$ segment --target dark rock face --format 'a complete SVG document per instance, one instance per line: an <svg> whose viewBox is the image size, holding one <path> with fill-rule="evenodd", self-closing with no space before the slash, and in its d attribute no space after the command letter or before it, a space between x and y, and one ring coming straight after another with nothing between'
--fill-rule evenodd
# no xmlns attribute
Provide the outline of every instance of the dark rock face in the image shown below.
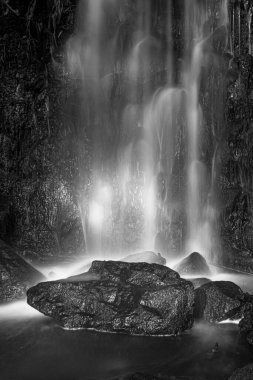
<svg viewBox="0 0 253 380"><path fill-rule="evenodd" d="M166 259L163 257L162 257L160 253L155 253L151 251L143 251L145 252L134 253L136 254L131 254L121 259L121 261L128 262L145 262L150 264L154 263L162 265L165 265L166 263Z"/></svg>
<svg viewBox="0 0 253 380"><path fill-rule="evenodd" d="M191 282L192 282L193 286L194 286L194 289L196 289L207 283L211 282L211 280L207 278L201 277L199 278L192 278L187 280Z"/></svg>
<svg viewBox="0 0 253 380"><path fill-rule="evenodd" d="M176 271L180 273L180 275L208 275L210 274L210 270L206 261L204 257L198 253L197 252L193 252L185 258L178 263L174 268Z"/></svg>
<svg viewBox="0 0 253 380"><path fill-rule="evenodd" d="M253 378L253 363L250 364L242 368L236 370L229 379L230 380L252 380Z"/></svg>
<svg viewBox="0 0 253 380"><path fill-rule="evenodd" d="M27 289L32 286L38 282L43 280L44 276L25 261L10 247L2 241L0 239L0 287L1 291L0 296L0 302L7 302L23 298L25 298Z"/></svg>
<svg viewBox="0 0 253 380"><path fill-rule="evenodd" d="M104 331L151 335L164 334L175 334L191 327L193 322L193 310L194 296L193 285L189 282L180 278L178 274L169 268L156 264L115 262L111 261L94 261L90 269L86 274L59 281L41 283L27 291L28 304L48 316L52 317L66 328L93 328Z"/></svg>
<svg viewBox="0 0 253 380"><path fill-rule="evenodd" d="M194 313L196 318L201 318L210 322L223 321L221 320L240 318L242 314L241 305L242 305L243 293L241 289L235 284L231 282L227 281L214 281L203 285L195 290L195 309Z"/></svg>

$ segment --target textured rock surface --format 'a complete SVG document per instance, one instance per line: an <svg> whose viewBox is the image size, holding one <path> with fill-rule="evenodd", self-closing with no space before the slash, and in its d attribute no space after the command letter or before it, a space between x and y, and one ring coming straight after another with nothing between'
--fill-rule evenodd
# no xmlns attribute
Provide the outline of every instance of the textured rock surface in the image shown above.
<svg viewBox="0 0 253 380"><path fill-rule="evenodd" d="M121 259L121 261L128 262L145 262L150 264L154 263L164 265L166 264L166 259L163 257L162 257L160 253L155 253L151 251L143 251L145 252L140 252L133 254L131 254Z"/></svg>
<svg viewBox="0 0 253 380"><path fill-rule="evenodd" d="M194 313L196 318L201 318L210 322L222 321L231 318L237 318L241 317L242 313L241 306L242 305L243 293L239 286L231 282L227 281L214 281L203 285L195 290L195 309Z"/></svg>
<svg viewBox="0 0 253 380"><path fill-rule="evenodd" d="M32 286L36 283L44 279L43 275L20 257L15 251L1 240L0 241L0 302L7 302L12 301L18 299L25 298L27 289Z"/></svg>
<svg viewBox="0 0 253 380"><path fill-rule="evenodd" d="M189 282L180 278L178 274L169 268L156 264L115 262L111 261L94 261L87 275L96 277L83 277L80 281L80 276L61 281L41 283L28 290L28 304L48 316L52 317L62 325L68 328L93 328L105 331L155 335L160 334L175 334L191 327L193 322L193 310L194 296L193 285Z"/></svg>
<svg viewBox="0 0 253 380"><path fill-rule="evenodd" d="M229 379L230 380L252 380L253 378L253 363L251 363L244 367L236 370Z"/></svg>
<svg viewBox="0 0 253 380"><path fill-rule="evenodd" d="M175 265L174 269L182 275L208 275L210 274L210 270L206 261L204 257L197 252L193 252L185 258Z"/></svg>

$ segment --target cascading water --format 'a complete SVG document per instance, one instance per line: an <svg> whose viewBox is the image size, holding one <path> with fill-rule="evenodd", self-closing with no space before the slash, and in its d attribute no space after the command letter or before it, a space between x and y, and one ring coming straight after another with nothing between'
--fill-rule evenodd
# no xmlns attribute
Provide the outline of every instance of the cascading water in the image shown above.
<svg viewBox="0 0 253 380"><path fill-rule="evenodd" d="M205 80L202 71L212 49L208 45L219 28L226 28L228 20L227 11L227 2L223 0L214 3L206 1L181 1L177 4L170 0L163 8L162 32L152 34L160 16L158 7L153 1L122 2L102 0L82 0L79 6L76 34L67 42L68 66L74 77L82 81L80 98L83 105L80 118L92 148L92 161L88 185L79 200L82 214L87 249L91 254L104 252L106 257L107 253L142 250L159 250L168 257L196 250L207 256L214 250L213 245L218 238L214 227L217 216L215 200L216 162L215 149L209 166L205 163L201 138L206 122L200 103L200 84ZM174 37L175 22L172 17L177 7L183 24L179 31L185 46L175 49ZM127 19L129 10L136 15L135 19ZM111 19L117 19L116 27L109 24ZM128 31L123 31L127 24Z"/></svg>
<svg viewBox="0 0 253 380"><path fill-rule="evenodd" d="M187 43L193 44L190 61L184 75L184 81L186 90L188 141L188 164L187 213L187 219L188 223L186 247L187 252L196 251L200 252L208 258L214 260L213 251L217 246L217 241L218 237L215 233L214 225L217 220L217 212L215 209L215 199L214 186L216 166L215 155L215 148L213 154L211 172L211 177L208 185L208 175L206 165L203 159L201 159L201 141L199 141L201 135L201 131L204 127L204 116L199 102L200 92L201 70L204 63L204 59L208 59L208 50L207 46L208 42L219 28L227 27L228 21L227 0L221 2L218 22L215 30L208 30L208 9L207 4L201 8L196 1L186 4L185 14L190 16L188 21L187 19L185 33L189 35L189 30L192 30L191 40ZM190 22L192 26L190 29Z"/></svg>

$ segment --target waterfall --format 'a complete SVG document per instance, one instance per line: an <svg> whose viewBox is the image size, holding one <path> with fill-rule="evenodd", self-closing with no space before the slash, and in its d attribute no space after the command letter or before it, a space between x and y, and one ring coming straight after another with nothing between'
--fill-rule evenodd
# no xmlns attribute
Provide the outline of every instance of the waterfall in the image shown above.
<svg viewBox="0 0 253 380"><path fill-rule="evenodd" d="M187 90L187 114L188 136L188 171L187 178L188 182L187 193L187 236L186 249L188 252L195 251L201 252L206 258L214 260L213 253L214 247L217 243L218 235L215 236L214 225L216 221L217 212L215 209L215 200L214 187L216 164L215 160L216 152L214 148L211 171L210 189L208 191L208 181L206 164L201 157L201 141L199 141L202 129L205 128L201 107L199 102L200 92L201 69L204 64L204 60L208 42L215 32L212 30L206 35L205 27L208 19L208 9L204 7L201 11L195 1L192 3L186 2L186 10L185 14L194 20L192 52L189 65L186 68L184 77L185 87ZM228 23L228 18L227 1L222 1L220 9L220 19L216 28L226 27ZM189 30L190 22L188 20L186 32L189 36Z"/></svg>
<svg viewBox="0 0 253 380"><path fill-rule="evenodd" d="M226 26L228 22L227 1L223 0L214 4L210 1L169 1L160 9L159 2L141 0L129 2L110 0L81 0L78 8L76 33L68 40L66 50L68 68L81 87L79 100L82 105L79 116L79 126L85 130L92 150L92 160L89 178L82 187L79 202L82 213L86 242L91 254L102 251L106 254L116 252L157 249L169 257L197 250L208 257L212 249L212 241L217 238L213 229L217 215L215 202L216 152L215 146L209 168L203 157L201 136L206 124L205 115L201 107L200 96L200 87L203 80L203 69L213 51L211 45L217 30L226 35ZM175 29L180 37L180 47L175 46ZM177 24L180 19L182 26Z"/></svg>

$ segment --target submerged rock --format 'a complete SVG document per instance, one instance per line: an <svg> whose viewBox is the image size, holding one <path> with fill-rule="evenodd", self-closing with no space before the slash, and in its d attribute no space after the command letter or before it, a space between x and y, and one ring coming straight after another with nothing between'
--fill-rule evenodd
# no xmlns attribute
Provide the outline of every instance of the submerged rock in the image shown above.
<svg viewBox="0 0 253 380"><path fill-rule="evenodd" d="M195 301L194 314L196 318L203 319L210 322L222 321L223 320L240 318L242 314L241 305L242 305L243 293L240 287L232 282L228 281L213 281L205 284L195 290Z"/></svg>
<svg viewBox="0 0 253 380"><path fill-rule="evenodd" d="M44 276L38 271L29 264L15 252L15 250L0 240L0 302L7 302L24 298L26 297L26 291L32 286L38 282L43 280Z"/></svg>
<svg viewBox="0 0 253 380"><path fill-rule="evenodd" d="M121 259L121 261L128 262L145 262L150 264L154 263L162 265L165 265L166 263L166 259L159 253L155 253L151 251L146 251L142 252L131 254Z"/></svg>
<svg viewBox="0 0 253 380"><path fill-rule="evenodd" d="M231 377L229 377L229 380L252 380L253 378L253 363L251 363L246 366L242 368L238 369L234 371Z"/></svg>
<svg viewBox="0 0 253 380"><path fill-rule="evenodd" d="M137 263L129 263L109 261L94 261L89 271L89 276L100 276L87 279L86 275L83 279L79 276L64 280L40 283L27 291L28 304L32 306L44 314L53 318L63 326L67 328L93 328L104 331L151 335L166 334L175 334L191 327L193 322L193 313L194 293L193 286L190 282L180 278L178 274L169 268L157 264Z"/></svg>
<svg viewBox="0 0 253 380"><path fill-rule="evenodd" d="M210 275L210 270L206 261L204 257L197 252L193 252L185 258L181 260L178 264L175 265L174 269L181 275Z"/></svg>

